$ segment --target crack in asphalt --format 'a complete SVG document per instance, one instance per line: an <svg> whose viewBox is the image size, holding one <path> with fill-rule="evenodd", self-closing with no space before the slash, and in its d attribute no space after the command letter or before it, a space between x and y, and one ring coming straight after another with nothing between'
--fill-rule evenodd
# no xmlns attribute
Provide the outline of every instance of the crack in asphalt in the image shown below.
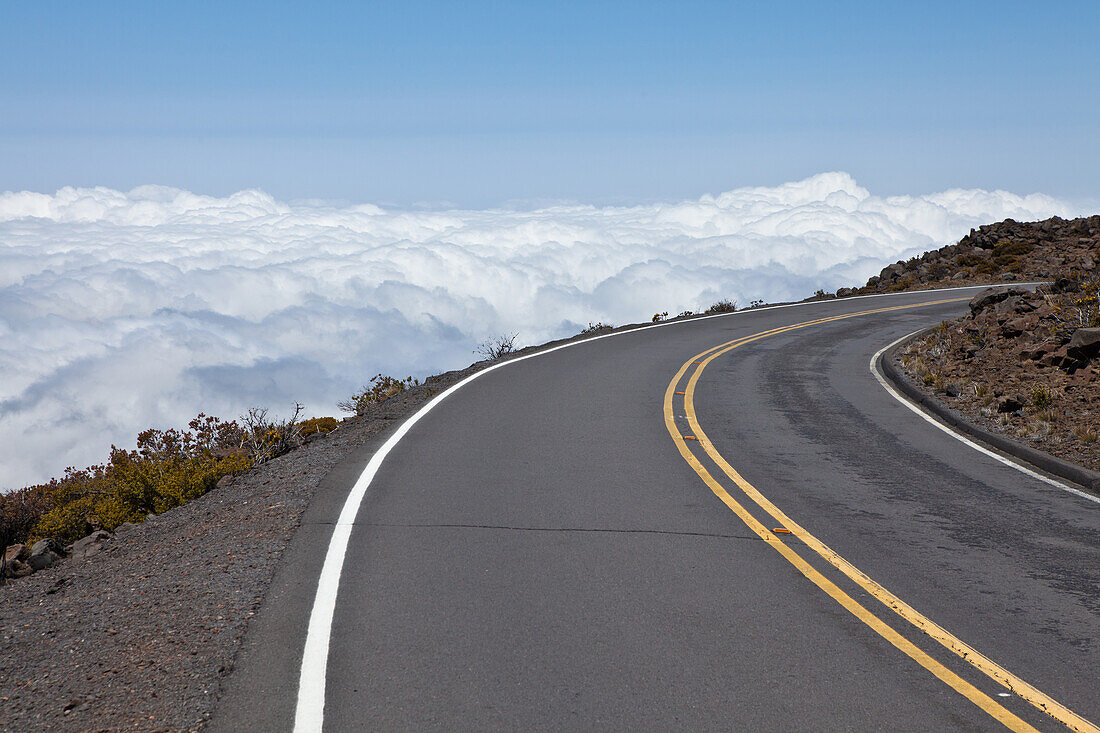
<svg viewBox="0 0 1100 733"><path fill-rule="evenodd" d="M762 541L758 535L741 535L685 531L645 529L596 528L576 527L542 527L452 523L401 523L355 522L353 526L393 528L428 528L473 529L542 532L577 533L651 534ZM318 524L332 525L335 523L327 522Z"/></svg>

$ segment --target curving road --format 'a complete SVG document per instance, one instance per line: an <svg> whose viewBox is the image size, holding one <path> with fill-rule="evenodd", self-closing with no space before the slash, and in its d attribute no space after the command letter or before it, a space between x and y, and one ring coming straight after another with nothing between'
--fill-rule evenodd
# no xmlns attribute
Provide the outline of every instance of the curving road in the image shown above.
<svg viewBox="0 0 1100 733"><path fill-rule="evenodd" d="M565 348L485 373L441 401L394 445L366 491L343 557L331 626L318 623L314 600L324 554L348 491L371 456L361 455L334 473L307 516L257 621L212 728L280 730L317 728L334 731L451 729L988 730L1090 730L1100 713L1100 505L1034 479L975 451L922 420L883 390L867 367L872 355L894 339L964 311L973 289L824 302L752 311L624 333ZM319 675L299 675L311 610L315 624L306 656L317 661L318 633L330 633Z"/></svg>

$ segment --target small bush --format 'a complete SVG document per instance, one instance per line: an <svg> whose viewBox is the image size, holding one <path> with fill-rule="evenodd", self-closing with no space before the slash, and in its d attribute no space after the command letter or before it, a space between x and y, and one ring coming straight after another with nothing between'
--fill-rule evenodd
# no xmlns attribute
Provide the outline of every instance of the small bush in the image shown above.
<svg viewBox="0 0 1100 733"><path fill-rule="evenodd" d="M1032 405L1036 411L1044 410L1053 404L1054 400L1054 396L1050 389L1044 386L1040 385L1031 389L1030 396Z"/></svg>
<svg viewBox="0 0 1100 733"><path fill-rule="evenodd" d="M24 541L28 537L40 518L50 507L45 485L40 485L0 494L0 552L9 545Z"/></svg>
<svg viewBox="0 0 1100 733"><path fill-rule="evenodd" d="M333 417L318 417L302 421L299 425L299 435L304 438L315 433L327 434L333 430L338 426L338 421Z"/></svg>
<svg viewBox="0 0 1100 733"><path fill-rule="evenodd" d="M518 334L513 332L512 334L499 336L493 339L488 340L479 345L480 346L474 352L489 360L495 360L512 353L516 351L515 344Z"/></svg>
<svg viewBox="0 0 1100 733"><path fill-rule="evenodd" d="M1096 442L1098 438L1097 432L1089 428L1078 428L1074 430L1074 435L1081 441L1087 444L1091 444Z"/></svg>
<svg viewBox="0 0 1100 733"><path fill-rule="evenodd" d="M369 385L363 387L350 398L338 402L337 406L340 410L354 414L363 414L369 406L376 404L404 391L412 386L416 386L420 383L411 377L407 377L403 380L379 373L372 378Z"/></svg>
<svg viewBox="0 0 1100 733"><path fill-rule="evenodd" d="M706 309L705 314L731 313L737 311L737 306L736 302L728 299L724 299L716 302Z"/></svg>
<svg viewBox="0 0 1100 733"><path fill-rule="evenodd" d="M613 325L600 322L594 323L589 322L588 326L580 331L578 335L592 335L611 330L615 327Z"/></svg>
<svg viewBox="0 0 1100 733"><path fill-rule="evenodd" d="M994 258L1015 256L1028 254L1032 251L1033 245L1027 242L1021 241L1006 240L1001 241L994 246L993 251Z"/></svg>
<svg viewBox="0 0 1100 733"><path fill-rule="evenodd" d="M668 318L668 311L664 312L660 312L654 314L651 320L654 324L665 320Z"/></svg>
<svg viewBox="0 0 1100 733"><path fill-rule="evenodd" d="M690 310L686 310L681 312L677 315L677 318L681 318L693 316L695 315L695 312Z"/></svg>
<svg viewBox="0 0 1100 733"><path fill-rule="evenodd" d="M244 436L243 446L254 462L259 464L285 454L302 444L301 427L297 420L303 408L301 404L296 403L292 418L282 420L269 418L267 408L251 408L248 413L240 418L243 424Z"/></svg>

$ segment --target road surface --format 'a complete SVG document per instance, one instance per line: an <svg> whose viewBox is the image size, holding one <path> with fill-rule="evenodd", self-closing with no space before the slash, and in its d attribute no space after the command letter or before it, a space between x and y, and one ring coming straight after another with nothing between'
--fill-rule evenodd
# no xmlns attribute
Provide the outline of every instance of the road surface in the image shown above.
<svg viewBox="0 0 1100 733"><path fill-rule="evenodd" d="M963 312L973 289L832 301L755 311L634 331L561 349L486 373L440 401L388 452L365 494L338 568L339 583L320 675L299 675L322 559L348 491L371 456L363 454L336 471L306 518L255 626L213 728L287 729L331 730L411 730L711 729L718 730L1087 730L1100 714L1100 505L1044 483L984 456L927 423L883 390L867 366L874 352L905 334ZM317 658L317 627L306 652Z"/></svg>

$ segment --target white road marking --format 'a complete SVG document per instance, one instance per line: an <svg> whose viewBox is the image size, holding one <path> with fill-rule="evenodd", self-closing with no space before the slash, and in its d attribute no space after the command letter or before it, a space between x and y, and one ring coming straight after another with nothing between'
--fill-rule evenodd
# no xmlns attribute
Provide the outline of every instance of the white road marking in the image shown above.
<svg viewBox="0 0 1100 733"><path fill-rule="evenodd" d="M1100 497L1090 494L1033 470L1003 455L990 450L978 444L926 412L919 406L897 391L881 372L878 367L878 360L888 350L923 329L921 329L898 339L875 353L871 358L869 366L872 374L884 389L903 405L926 421L957 440L1003 464L1050 485L1095 503L1100 503Z"/></svg>
<svg viewBox="0 0 1100 733"><path fill-rule="evenodd" d="M342 570L355 519L367 491L384 459L416 423L445 398L472 381L499 368L566 348L606 338L660 327L690 323L713 318L732 317L768 310L815 305L831 301L812 301L747 309L677 321L669 321L623 331L618 331L564 344L493 365L467 377L436 396L405 421L375 453L350 491L334 528L319 578L314 603L312 607L301 665L295 720L295 733L319 733L323 730L327 669L333 620ZM855 296L842 299L843 301L978 289L994 285L977 285L923 291ZM1015 286L1040 283L1014 283Z"/></svg>

